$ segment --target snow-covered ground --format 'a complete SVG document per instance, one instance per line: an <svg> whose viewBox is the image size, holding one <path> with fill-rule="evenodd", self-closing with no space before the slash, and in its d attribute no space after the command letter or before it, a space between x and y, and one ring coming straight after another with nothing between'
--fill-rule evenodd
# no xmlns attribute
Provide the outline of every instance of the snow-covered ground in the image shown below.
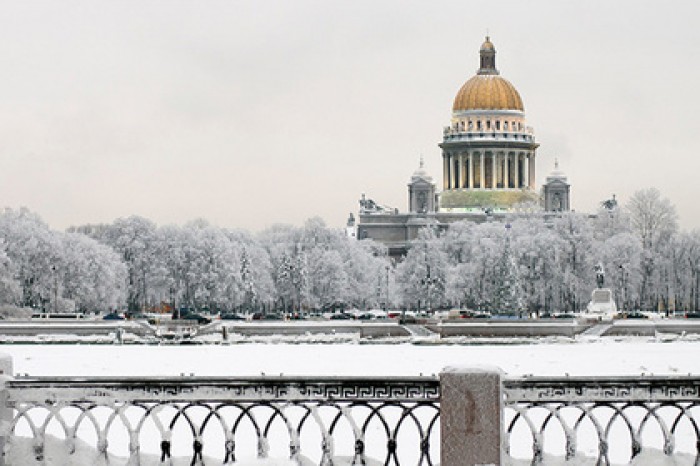
<svg viewBox="0 0 700 466"><path fill-rule="evenodd" d="M667 375L700 374L700 359L694 356L700 353L700 341L671 341L647 337L626 337L622 338L604 338L573 342L552 340L545 344L523 344L497 345L484 343L472 345L361 344L356 343L318 344L257 344L180 346L106 345L3 345L0 351L13 356L15 373L45 376L132 375L143 376L192 374L203 376L238 376L267 374L306 375L365 375L370 376L436 374L445 366L477 364L499 365L508 375L624 375L647 374Z"/></svg>
<svg viewBox="0 0 700 466"><path fill-rule="evenodd" d="M192 374L219 376L274 375L367 375L372 376L436 374L445 366L490 364L501 367L507 374L515 376L528 374L541 375L667 375L700 374L700 359L693 356L700 353L700 342L674 339L628 337L624 338L599 338L587 340L553 340L540 344L514 344L442 345L337 343L325 345L300 343L292 344L257 344L174 346L60 345L5 345L0 350L12 356L16 374L52 376L109 376L121 375L144 376ZM635 464L669 465L693 464L692 457L683 455L670 459L655 451L647 451ZM30 461L31 445L20 440L13 447L13 464L35 464ZM78 445L77 454L94 460L96 453L91 447ZM252 462L243 464L287 465L286 460L271 460L263 463ZM69 464L65 458L59 456L46 464ZM549 458L545 464L564 464L560 458ZM149 457L141 464L158 464L156 457ZM589 459L579 459L570 464L593 464ZM118 459L113 459L109 464L124 464ZM189 460L183 459L181 464L189 464ZM84 464L100 464L91 460Z"/></svg>

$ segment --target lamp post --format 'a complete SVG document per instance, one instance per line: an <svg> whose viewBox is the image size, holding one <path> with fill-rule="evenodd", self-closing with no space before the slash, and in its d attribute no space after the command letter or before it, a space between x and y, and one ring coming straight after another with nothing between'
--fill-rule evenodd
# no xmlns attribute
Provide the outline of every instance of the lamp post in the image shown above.
<svg viewBox="0 0 700 466"><path fill-rule="evenodd" d="M57 303L58 287L58 283L56 267L54 264L52 267L53 276L54 280L54 290L53 304L52 309L53 307L53 313L57 313Z"/></svg>
<svg viewBox="0 0 700 466"><path fill-rule="evenodd" d="M389 307L389 274L390 268L388 265L385 267L386 275L386 283L385 296L385 300L384 311L386 312Z"/></svg>

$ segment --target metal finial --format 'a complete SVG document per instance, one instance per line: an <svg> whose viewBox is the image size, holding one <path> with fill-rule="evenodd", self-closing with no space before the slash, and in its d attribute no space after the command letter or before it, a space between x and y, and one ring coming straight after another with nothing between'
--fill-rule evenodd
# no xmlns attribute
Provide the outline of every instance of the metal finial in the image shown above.
<svg viewBox="0 0 700 466"><path fill-rule="evenodd" d="M555 170L559 170L559 165L558 158L555 158Z"/></svg>
<svg viewBox="0 0 700 466"><path fill-rule="evenodd" d="M420 159L420 167L421 169L424 168L424 158L422 153L421 152Z"/></svg>

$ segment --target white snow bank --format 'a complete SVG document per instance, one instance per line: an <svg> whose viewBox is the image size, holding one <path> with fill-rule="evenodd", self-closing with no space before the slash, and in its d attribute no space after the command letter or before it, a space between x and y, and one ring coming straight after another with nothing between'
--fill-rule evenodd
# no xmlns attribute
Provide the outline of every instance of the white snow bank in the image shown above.
<svg viewBox="0 0 700 466"><path fill-rule="evenodd" d="M80 465L103 466L128 466L128 459L112 455L107 458L98 454L96 449L78 439L75 443L75 452L69 455L65 440L47 435L45 447L45 463L36 459L33 446L32 439L24 437L14 437L8 449L7 466L29 466L38 465L53 466ZM695 465L694 457L688 454L678 453L672 457L668 457L658 450L645 450L628 465L639 466L678 466ZM546 455L543 464L547 466L596 466L596 458L579 456L567 462L563 457ZM265 459L248 459L236 462L236 466L297 466L296 462L283 458L267 458ZM140 466L161 466L160 458L155 455L141 454L140 459ZM509 466L531 466L531 459L509 459L505 462ZM173 459L171 466L189 466L191 462L191 457L178 457ZM334 458L334 465L341 466L350 466L352 462L352 457ZM204 456L204 464L220 464L220 460ZM366 465L371 466L377 466L383 463L368 458ZM317 464L306 459L302 459L302 466Z"/></svg>
<svg viewBox="0 0 700 466"><path fill-rule="evenodd" d="M36 459L32 439L25 437L13 437L8 448L8 453L6 459L8 466L63 466L70 465L79 466L83 465L98 466L130 466L129 459L109 454L107 459L104 455L99 455L95 448L76 438L74 453L70 454L65 440L51 436L47 436L44 448L45 455L44 462ZM267 458L263 459L250 459L240 460L233 464L237 466L298 466L296 462L286 458ZM151 454L140 454L140 466L161 466L165 464L172 466L191 466L191 457L174 457L171 463L161 463L159 456ZM334 458L333 464L337 466L349 466L353 463L351 457ZM210 465L221 464L221 460L210 457L204 456L203 464ZM368 458L366 466L378 466L383 463ZM301 462L303 466L309 466L318 464L303 457Z"/></svg>
<svg viewBox="0 0 700 466"><path fill-rule="evenodd" d="M670 457L665 455L662 451L654 449L642 450L642 452L632 462L626 463L618 463L612 462L611 464L615 466L629 465L634 466L688 466L695 465L694 456L682 453L677 453ZM542 464L546 466L597 466L596 458L584 456L578 456L568 461L563 457L549 455L545 455ZM507 466L531 466L533 462L529 459L508 459L506 462Z"/></svg>

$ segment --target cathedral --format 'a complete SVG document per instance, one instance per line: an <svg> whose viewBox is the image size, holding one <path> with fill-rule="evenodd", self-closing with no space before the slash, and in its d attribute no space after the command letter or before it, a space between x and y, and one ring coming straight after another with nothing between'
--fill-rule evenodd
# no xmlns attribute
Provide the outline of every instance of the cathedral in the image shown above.
<svg viewBox="0 0 700 466"><path fill-rule="evenodd" d="M500 74L496 66L496 50L488 35L479 51L480 65L476 74L465 82L455 97L449 126L444 128L442 141L439 145L442 151L443 175L441 190L424 168L423 160L408 182L408 212L402 212L382 206L364 196L360 201L359 223L355 224L355 218L351 214L348 224L348 233L360 239L370 238L388 246L391 257L401 257L421 228L428 226L444 229L454 222L466 220L480 222L495 220L505 220L516 213L538 211L553 212L569 210L569 185L566 177L557 164L539 193L535 186L536 152L539 145L535 140L533 129L526 124L523 101L515 87Z"/></svg>

